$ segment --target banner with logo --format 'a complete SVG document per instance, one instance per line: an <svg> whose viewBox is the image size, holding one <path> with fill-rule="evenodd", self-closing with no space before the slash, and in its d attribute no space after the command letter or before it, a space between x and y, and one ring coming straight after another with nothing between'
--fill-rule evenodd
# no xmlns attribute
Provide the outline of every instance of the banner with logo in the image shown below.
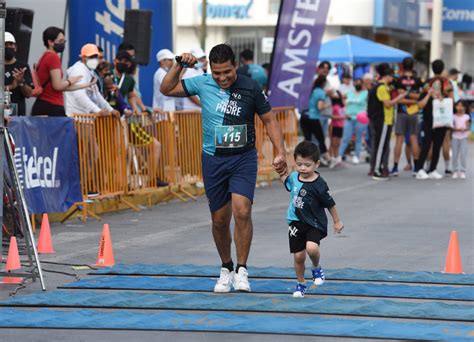
<svg viewBox="0 0 474 342"><path fill-rule="evenodd" d="M307 108L315 74L321 41L325 26L330 0L307 1L293 0L282 0L276 33L276 37L273 50L272 65L269 86L270 103L274 106L294 106L301 109Z"/></svg>
<svg viewBox="0 0 474 342"><path fill-rule="evenodd" d="M76 202L82 202L80 183L77 139L72 118L35 117L13 117L8 126L10 132L13 137L15 146L14 159L29 211L33 213L56 212L65 212Z"/></svg>
<svg viewBox="0 0 474 342"><path fill-rule="evenodd" d="M474 32L474 1L470 0L444 0L443 5L443 31L464 32Z"/></svg>
<svg viewBox="0 0 474 342"><path fill-rule="evenodd" d="M105 59L112 63L120 45L123 41L125 14L125 9L148 10L152 11L151 55L149 64L145 66L140 65L136 76L143 101L148 106L152 106L153 90L153 79L155 71L160 67L155 56L159 50L165 48L172 49L172 0L165 0L69 0L69 32L65 32L69 35L69 46L71 59L69 62L70 66L77 61L82 45L89 43L93 43L103 48Z"/></svg>

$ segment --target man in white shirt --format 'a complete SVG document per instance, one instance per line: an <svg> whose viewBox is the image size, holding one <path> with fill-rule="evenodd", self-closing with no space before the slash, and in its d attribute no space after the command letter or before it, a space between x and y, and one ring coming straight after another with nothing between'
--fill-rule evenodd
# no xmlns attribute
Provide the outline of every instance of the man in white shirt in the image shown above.
<svg viewBox="0 0 474 342"><path fill-rule="evenodd" d="M67 115L70 116L75 113L80 114L97 113L101 115L107 115L110 113L118 117L120 116L119 112L113 109L103 97L98 88L97 84L93 83L90 87L65 93L65 110ZM75 76L82 76L82 77L78 84L87 84L92 83L95 77L93 73L99 62L99 51L96 45L92 44L87 44L82 47L80 56L81 60L78 61L67 70L68 78Z"/></svg>
<svg viewBox="0 0 474 342"><path fill-rule="evenodd" d="M196 57L198 61L193 68L186 68L184 73L181 79L186 79L200 75L204 73L204 68L208 69L207 68L207 60L205 52L201 48L191 49L191 54ZM190 97L182 98L182 110L201 110L201 106L200 102L199 97L195 96Z"/></svg>
<svg viewBox="0 0 474 342"><path fill-rule="evenodd" d="M160 68L155 72L154 77L153 109L158 112L171 111L176 111L176 98L171 97L163 95L160 91L160 87L163 79L170 68L173 65L175 56L169 49L163 49L157 52L156 58L160 65Z"/></svg>

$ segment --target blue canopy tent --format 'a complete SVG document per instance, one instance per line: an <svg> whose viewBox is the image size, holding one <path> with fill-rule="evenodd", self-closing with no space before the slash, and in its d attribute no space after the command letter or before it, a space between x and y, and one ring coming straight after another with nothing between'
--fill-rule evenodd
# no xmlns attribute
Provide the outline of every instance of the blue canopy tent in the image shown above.
<svg viewBox="0 0 474 342"><path fill-rule="evenodd" d="M404 51L366 39L351 35L343 35L340 37L329 41L321 45L319 56L319 61L327 60L333 62L346 62L356 64L366 64L387 62L388 63L396 63L400 62L407 57L412 57L412 55Z"/></svg>

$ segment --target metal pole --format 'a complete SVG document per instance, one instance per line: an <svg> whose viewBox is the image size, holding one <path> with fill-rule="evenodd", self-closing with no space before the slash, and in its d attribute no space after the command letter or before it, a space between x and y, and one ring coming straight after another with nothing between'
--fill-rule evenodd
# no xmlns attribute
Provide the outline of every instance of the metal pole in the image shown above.
<svg viewBox="0 0 474 342"><path fill-rule="evenodd" d="M430 58L430 63L435 60L441 58L442 54L442 18L443 0L433 0L433 8L431 28L431 35ZM433 76L432 71L430 67L430 75Z"/></svg>
<svg viewBox="0 0 474 342"><path fill-rule="evenodd" d="M4 95L4 77L5 73L4 56L4 43L1 43L0 46L0 109L0 165L2 169L0 172L0 225L3 225L3 172L4 150L4 106L5 102ZM5 0L0 0L0 37L4 38L5 30L6 6ZM0 226L0 260L2 256L3 230ZM0 269L1 272L1 266Z"/></svg>
<svg viewBox="0 0 474 342"><path fill-rule="evenodd" d="M206 51L205 47L206 47L207 26L206 24L207 16L207 0L202 0L201 22L200 41L201 48L205 51Z"/></svg>

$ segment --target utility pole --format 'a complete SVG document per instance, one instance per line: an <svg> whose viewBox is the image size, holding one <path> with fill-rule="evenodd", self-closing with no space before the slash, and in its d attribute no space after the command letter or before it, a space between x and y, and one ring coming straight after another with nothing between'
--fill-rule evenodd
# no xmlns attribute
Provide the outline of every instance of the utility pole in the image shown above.
<svg viewBox="0 0 474 342"><path fill-rule="evenodd" d="M430 63L435 60L441 58L442 52L442 18L443 0L433 0L433 7L431 27L431 35L430 58ZM433 76L431 68L430 70L430 76Z"/></svg>
<svg viewBox="0 0 474 342"><path fill-rule="evenodd" d="M206 43L207 29L206 19L207 21L207 0L202 0L201 13L201 23L200 40L200 44L203 51L206 51L205 47Z"/></svg>

